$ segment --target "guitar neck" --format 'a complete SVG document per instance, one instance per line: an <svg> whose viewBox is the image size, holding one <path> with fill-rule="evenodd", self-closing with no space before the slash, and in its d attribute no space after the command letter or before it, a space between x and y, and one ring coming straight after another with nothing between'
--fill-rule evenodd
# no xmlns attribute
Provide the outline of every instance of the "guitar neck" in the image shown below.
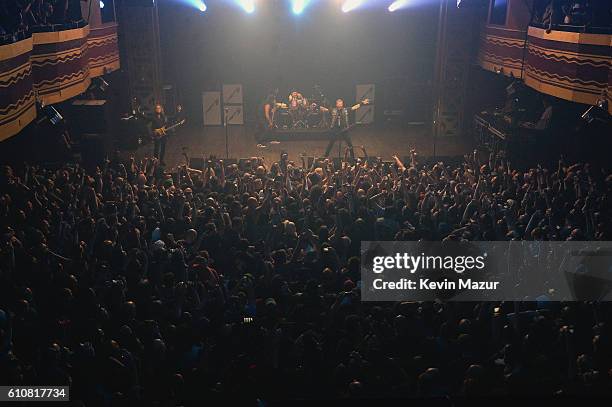
<svg viewBox="0 0 612 407"><path fill-rule="evenodd" d="M182 125L184 122L184 120L181 121L176 123L170 126L165 128L166 131L171 130Z"/></svg>

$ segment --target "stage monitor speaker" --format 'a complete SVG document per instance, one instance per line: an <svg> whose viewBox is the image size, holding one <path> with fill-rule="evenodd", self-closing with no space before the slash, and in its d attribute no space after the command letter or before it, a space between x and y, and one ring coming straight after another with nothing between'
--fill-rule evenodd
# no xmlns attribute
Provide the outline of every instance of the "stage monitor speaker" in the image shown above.
<svg viewBox="0 0 612 407"><path fill-rule="evenodd" d="M203 122L205 126L218 126L222 124L221 107L221 93L217 91L212 92L203 92Z"/></svg>
<svg viewBox="0 0 612 407"><path fill-rule="evenodd" d="M337 148L335 156L333 154L328 158L333 159L333 163L336 168L341 168L341 160L338 158L337 153ZM310 156L306 157L306 165L309 170L312 166L314 158L313 156ZM377 162L379 158L375 157L369 157L367 160L369 164L373 164ZM366 158L364 157L355 156L355 160L360 160L361 162L366 161ZM320 161L324 159L324 157L319 157L318 160Z"/></svg>
<svg viewBox="0 0 612 407"><path fill-rule="evenodd" d="M72 102L71 109L71 113L68 118L73 135L80 136L84 134L106 134L110 132L109 125L110 121L109 118L108 105L106 100L83 100L79 99Z"/></svg>
<svg viewBox="0 0 612 407"><path fill-rule="evenodd" d="M243 109L242 105L234 106L228 106L227 104L224 108L225 117L224 118L224 122L228 125L244 125L244 120Z"/></svg>
<svg viewBox="0 0 612 407"><path fill-rule="evenodd" d="M243 105L243 99L242 84L223 84L222 88L223 96L223 102L225 105L232 104L236 104Z"/></svg>
<svg viewBox="0 0 612 407"><path fill-rule="evenodd" d="M205 166L206 161L210 158L206 157L191 157L189 158L190 168L202 170L206 167ZM234 158L223 158L224 166L226 166L238 163L238 159ZM214 160L219 162L219 159Z"/></svg>

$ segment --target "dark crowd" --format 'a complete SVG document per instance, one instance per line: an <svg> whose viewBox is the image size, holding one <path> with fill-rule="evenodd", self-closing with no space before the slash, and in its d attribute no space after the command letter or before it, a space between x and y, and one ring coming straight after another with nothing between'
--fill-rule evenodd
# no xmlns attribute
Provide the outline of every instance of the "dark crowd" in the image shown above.
<svg viewBox="0 0 612 407"><path fill-rule="evenodd" d="M426 302L368 303L360 301L360 241L370 240L611 240L612 174L588 164L559 161L558 167L518 170L502 157L467 155L461 163L422 164L414 151L409 161L346 160L336 169L329 160L291 161L285 156L272 164L255 157L248 162L228 165L211 157L200 170L183 165L168 171L154 159L106 162L90 173L75 163L56 168L3 166L0 176L0 225L2 232L0 268L0 385L69 385L74 405L199 405L237 397L246 400L323 399L411 397L612 395L612 306L603 302Z"/></svg>
<svg viewBox="0 0 612 407"><path fill-rule="evenodd" d="M53 25L64 25L68 23L74 23L82 21L81 0L0 0L0 36L2 40L0 44L9 43L20 40L29 36L32 31L48 31Z"/></svg>

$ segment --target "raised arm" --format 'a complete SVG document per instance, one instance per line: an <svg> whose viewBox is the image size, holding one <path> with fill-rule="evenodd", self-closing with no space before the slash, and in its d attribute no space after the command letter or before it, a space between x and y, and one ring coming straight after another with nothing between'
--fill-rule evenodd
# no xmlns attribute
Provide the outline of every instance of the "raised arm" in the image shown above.
<svg viewBox="0 0 612 407"><path fill-rule="evenodd" d="M368 105L369 103L369 99L364 99L364 100L356 104L351 107L351 110L354 111L358 109L363 105Z"/></svg>

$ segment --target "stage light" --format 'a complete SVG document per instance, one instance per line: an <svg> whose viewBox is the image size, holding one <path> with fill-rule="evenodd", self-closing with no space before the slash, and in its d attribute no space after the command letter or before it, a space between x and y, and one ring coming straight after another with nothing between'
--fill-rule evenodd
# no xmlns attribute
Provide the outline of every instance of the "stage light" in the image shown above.
<svg viewBox="0 0 612 407"><path fill-rule="evenodd" d="M401 9L405 7L409 4L410 0L395 0L388 8L389 12L393 12L397 10Z"/></svg>
<svg viewBox="0 0 612 407"><path fill-rule="evenodd" d="M207 9L207 8L206 4L202 1L201 1L199 2L198 3L198 8L201 12L205 12Z"/></svg>
<svg viewBox="0 0 612 407"><path fill-rule="evenodd" d="M255 0L238 0L238 3L241 8L246 12L250 14L254 12L255 10Z"/></svg>
<svg viewBox="0 0 612 407"><path fill-rule="evenodd" d="M103 9L105 6L104 2L101 0L99 2L100 9Z"/></svg>
<svg viewBox="0 0 612 407"><path fill-rule="evenodd" d="M342 5L342 10L345 14L346 13L353 10L357 8L362 4L364 0L346 0Z"/></svg>
<svg viewBox="0 0 612 407"><path fill-rule="evenodd" d="M308 4L310 0L292 0L292 10L293 14L298 15L302 13Z"/></svg>

